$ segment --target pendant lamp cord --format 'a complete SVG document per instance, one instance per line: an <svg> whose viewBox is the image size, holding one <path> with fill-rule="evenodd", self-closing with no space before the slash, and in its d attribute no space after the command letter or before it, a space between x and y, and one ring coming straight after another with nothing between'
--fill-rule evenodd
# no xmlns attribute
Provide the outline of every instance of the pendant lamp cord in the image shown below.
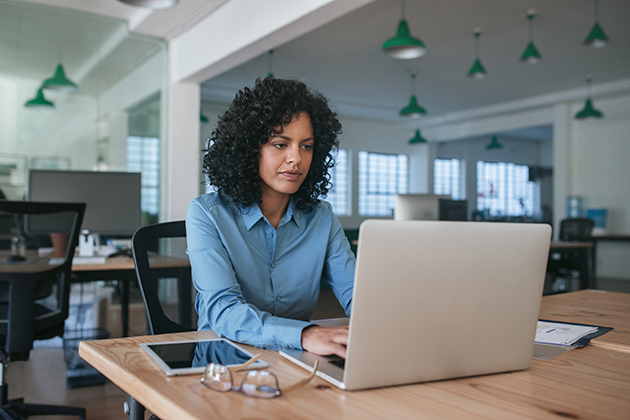
<svg viewBox="0 0 630 420"><path fill-rule="evenodd" d="M529 31L529 39L530 43L533 42L533 24L534 14L529 13L531 14L528 15Z"/></svg>
<svg viewBox="0 0 630 420"><path fill-rule="evenodd" d="M479 32L478 30L474 32L475 39L475 43L476 59L479 59L480 54L479 45L480 39L479 41L480 35L480 30Z"/></svg>
<svg viewBox="0 0 630 420"><path fill-rule="evenodd" d="M416 74L415 70L411 72L411 85L412 95L415 95L416 91L415 90L415 82Z"/></svg>
<svg viewBox="0 0 630 420"><path fill-rule="evenodd" d="M404 20L405 18L405 0L401 0L401 20Z"/></svg>
<svg viewBox="0 0 630 420"><path fill-rule="evenodd" d="M594 0L595 16L595 23L599 23L598 14L598 0Z"/></svg>
<svg viewBox="0 0 630 420"><path fill-rule="evenodd" d="M269 72L268 70L269 75L272 75L273 73L273 55L274 51L272 48L268 53L268 66Z"/></svg>

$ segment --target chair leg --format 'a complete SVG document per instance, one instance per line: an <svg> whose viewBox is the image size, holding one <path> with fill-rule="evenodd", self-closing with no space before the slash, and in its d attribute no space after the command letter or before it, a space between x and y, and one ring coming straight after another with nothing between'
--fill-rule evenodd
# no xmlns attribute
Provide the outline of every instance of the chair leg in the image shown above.
<svg viewBox="0 0 630 420"><path fill-rule="evenodd" d="M22 417L17 414L9 405L3 405L5 406L0 406L0 419L5 420L22 420Z"/></svg>
<svg viewBox="0 0 630 420"><path fill-rule="evenodd" d="M86 411L84 408L76 407L53 405L40 404L22 403L11 404L11 408L21 417L26 417L36 415L63 415L78 416L82 420L86 420Z"/></svg>

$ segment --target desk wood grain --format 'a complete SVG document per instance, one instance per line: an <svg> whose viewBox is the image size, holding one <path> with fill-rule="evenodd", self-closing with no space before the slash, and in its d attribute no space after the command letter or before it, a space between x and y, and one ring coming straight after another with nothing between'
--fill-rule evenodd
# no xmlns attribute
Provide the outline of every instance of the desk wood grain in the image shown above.
<svg viewBox="0 0 630 420"><path fill-rule="evenodd" d="M79 349L79 355L163 420L222 419L418 419L422 418L513 419L536 419L581 418L616 419L627 418L630 413L630 353L589 345L581 349L572 350L550 361L533 360L531 367L524 371L355 392L342 391L317 378L306 387L291 394L270 400L248 398L236 392L221 393L202 387L198 375L168 378L139 347L139 343L217 337L212 331L197 332L82 342ZM306 372L272 351L264 351L263 359L269 363L269 369L279 377L281 387L303 378ZM254 353L259 350L244 345Z"/></svg>
<svg viewBox="0 0 630 420"><path fill-rule="evenodd" d="M540 318L543 319L612 327L614 330L592 340L591 344L595 346L604 346L619 351L630 352L630 294L626 293L611 292L592 290L581 291L544 297L541 304Z"/></svg>
<svg viewBox="0 0 630 420"><path fill-rule="evenodd" d="M72 267L72 271L76 272L91 271L100 271L123 270L135 270L135 267L133 259L129 257L122 256L120 257L109 258L103 263L92 263L88 264L78 263L73 263Z"/></svg>

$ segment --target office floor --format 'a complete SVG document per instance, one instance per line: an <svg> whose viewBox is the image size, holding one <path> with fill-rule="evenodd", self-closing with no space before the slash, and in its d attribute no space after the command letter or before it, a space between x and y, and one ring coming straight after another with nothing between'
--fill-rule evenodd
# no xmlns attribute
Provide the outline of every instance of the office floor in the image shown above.
<svg viewBox="0 0 630 420"><path fill-rule="evenodd" d="M125 393L112 383L108 381L103 385L91 386L69 390L66 386L66 370L62 348L48 347L38 347L31 351L29 362L15 362L10 364L7 373L7 381L9 385L9 398L24 397L26 402L80 406L86 408L88 420L123 420L127 418L123 411L123 404L127 397ZM344 316L344 312L334 296L331 290L324 290L321 294L313 319L324 319ZM36 416L41 420L76 420L76 417L51 416Z"/></svg>

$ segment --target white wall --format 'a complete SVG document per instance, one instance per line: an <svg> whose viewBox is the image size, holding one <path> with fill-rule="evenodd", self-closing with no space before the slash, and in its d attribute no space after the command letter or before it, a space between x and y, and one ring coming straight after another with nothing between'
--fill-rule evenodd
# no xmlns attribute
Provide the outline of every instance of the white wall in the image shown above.
<svg viewBox="0 0 630 420"><path fill-rule="evenodd" d="M596 99L593 104L604 113L604 119L592 121L570 120L570 142L572 169L571 195L581 196L585 207L608 207L608 229L611 233L630 234L630 94L625 96L607 99ZM583 102L572 106L572 116L583 107Z"/></svg>

